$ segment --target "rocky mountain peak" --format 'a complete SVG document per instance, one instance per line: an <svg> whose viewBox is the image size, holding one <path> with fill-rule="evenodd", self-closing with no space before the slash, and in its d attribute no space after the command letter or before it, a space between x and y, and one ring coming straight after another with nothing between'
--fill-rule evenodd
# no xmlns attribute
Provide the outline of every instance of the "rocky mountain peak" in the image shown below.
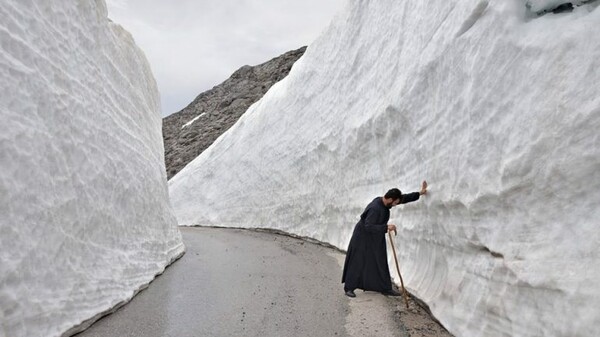
<svg viewBox="0 0 600 337"><path fill-rule="evenodd" d="M254 66L244 65L233 73L229 79L207 91L200 94L186 108L163 119L163 135L165 150L165 160L168 180L207 148L223 133L231 127L252 104L260 99L268 90L274 84L287 76L292 66L304 53L306 46L296 50L290 51L264 63Z"/></svg>

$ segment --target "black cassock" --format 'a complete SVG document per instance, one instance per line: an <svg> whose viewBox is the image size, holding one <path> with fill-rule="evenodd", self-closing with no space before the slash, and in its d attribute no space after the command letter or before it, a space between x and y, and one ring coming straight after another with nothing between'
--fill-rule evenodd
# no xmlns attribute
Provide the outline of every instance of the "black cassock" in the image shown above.
<svg viewBox="0 0 600 337"><path fill-rule="evenodd" d="M345 291L357 289L361 289L368 291L386 292L392 289L391 279L387 259L385 238L387 231L387 225L391 211L384 205L381 197L377 197L366 207L354 229L353 234L348 247L343 272L342 281ZM402 195L402 204L418 200L420 196L420 192L415 192Z"/></svg>

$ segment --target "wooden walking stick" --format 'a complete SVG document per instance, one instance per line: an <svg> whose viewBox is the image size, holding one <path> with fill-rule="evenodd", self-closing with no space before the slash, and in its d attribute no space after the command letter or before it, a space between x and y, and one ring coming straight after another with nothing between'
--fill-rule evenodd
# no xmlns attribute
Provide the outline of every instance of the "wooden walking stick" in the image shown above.
<svg viewBox="0 0 600 337"><path fill-rule="evenodd" d="M390 231L388 231L390 241L397 270L401 283L402 290L406 305L407 310L409 307L408 298L406 290L404 286L402 277L400 271L398 262L396 254L393 240ZM394 231L395 235L397 234L395 230Z"/></svg>

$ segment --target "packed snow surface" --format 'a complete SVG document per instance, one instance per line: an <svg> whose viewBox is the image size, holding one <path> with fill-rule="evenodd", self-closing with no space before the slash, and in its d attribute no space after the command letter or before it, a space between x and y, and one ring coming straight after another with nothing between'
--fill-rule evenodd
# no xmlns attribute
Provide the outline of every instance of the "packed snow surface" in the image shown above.
<svg viewBox="0 0 600 337"><path fill-rule="evenodd" d="M293 68L289 76L275 86L241 118L239 122L169 182L170 195L180 224L255 227L270 227L325 241L346 249L356 220L369 201L394 186L406 192L417 191L422 178L430 182L430 193L419 201L393 210L390 222L398 224L398 255L407 288L430 305L435 316L456 336L600 336L600 229L600 50L598 1L575 7L572 12L531 16L528 1L504 0L476 1L440 1L352 0Z"/></svg>
<svg viewBox="0 0 600 337"><path fill-rule="evenodd" d="M108 21L104 1L39 1L3 0L0 4L0 129L0 287L0 336L15 337L55 336L72 334L82 322L90 323L101 313L128 299L182 252L184 248L169 201L163 157L158 91L146 59L127 32Z"/></svg>

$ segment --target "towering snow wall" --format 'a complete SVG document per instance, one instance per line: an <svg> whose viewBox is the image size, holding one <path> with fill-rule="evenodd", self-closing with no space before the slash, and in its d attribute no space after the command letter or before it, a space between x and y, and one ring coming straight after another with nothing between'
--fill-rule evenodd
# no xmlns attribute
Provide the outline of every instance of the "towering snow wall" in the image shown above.
<svg viewBox="0 0 600 337"><path fill-rule="evenodd" d="M406 192L418 190L421 179L430 181L430 193L418 202L393 210L390 222L398 224L399 259L408 289L429 304L435 316L456 336L600 336L600 257L597 249L600 244L600 62L600 12L597 1L577 6L570 12L552 14L553 1L493 0L489 1L351 0L346 8L294 66L289 76L271 88L231 129L169 182L170 196L181 225L270 227L325 241L346 249L356 220L369 200L395 186Z"/></svg>
<svg viewBox="0 0 600 337"><path fill-rule="evenodd" d="M169 202L164 164L158 91L146 59L127 32L108 21L104 1L37 1L3 0L0 4L0 163L0 337L69 335L97 318L99 314L130 298L141 287L148 283L185 249Z"/></svg>

